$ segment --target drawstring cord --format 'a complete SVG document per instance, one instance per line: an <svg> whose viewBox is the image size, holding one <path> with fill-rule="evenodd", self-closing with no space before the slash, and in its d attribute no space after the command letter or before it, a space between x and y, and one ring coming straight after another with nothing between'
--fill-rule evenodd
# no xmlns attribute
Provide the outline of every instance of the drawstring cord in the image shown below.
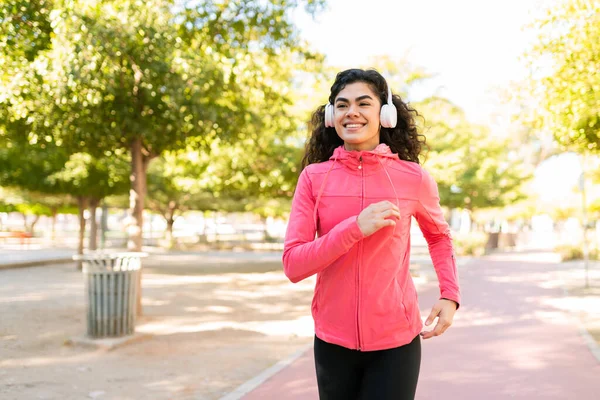
<svg viewBox="0 0 600 400"><path fill-rule="evenodd" d="M377 157L377 159L382 167L394 192L397 207L399 207L399 200L395 187L387 170L384 165L381 161L379 157Z"/></svg>
<svg viewBox="0 0 600 400"><path fill-rule="evenodd" d="M395 187L387 170L382 162L378 156L377 159L382 167L394 192L395 197L396 201L396 205L398 208L399 209L400 208L398 195L397 194ZM394 229L393 230L395 234L396 226L396 225L394 225Z"/></svg>
<svg viewBox="0 0 600 400"><path fill-rule="evenodd" d="M328 170L322 183L320 187L318 195L316 201L313 214L313 219L314 223L315 231L317 230L317 212L321 197L329 174L335 164L337 160L337 156L336 155L333 162Z"/></svg>

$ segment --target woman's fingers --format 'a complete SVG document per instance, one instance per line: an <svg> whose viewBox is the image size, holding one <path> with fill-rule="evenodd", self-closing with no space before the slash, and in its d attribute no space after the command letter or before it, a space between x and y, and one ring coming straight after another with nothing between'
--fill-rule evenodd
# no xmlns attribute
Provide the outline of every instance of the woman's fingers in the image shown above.
<svg viewBox="0 0 600 400"><path fill-rule="evenodd" d="M380 202L371 204L360 213L357 219L359 227L365 236L368 236L380 229L387 226L395 226L397 220L401 219L401 215L398 206L389 201L382 201Z"/></svg>
<svg viewBox="0 0 600 400"><path fill-rule="evenodd" d="M399 210L398 206L393 203L389 201L383 201L376 204L380 211L391 209L399 212Z"/></svg>
<svg viewBox="0 0 600 400"><path fill-rule="evenodd" d="M378 228L382 228L386 226L395 226L396 222L394 220L390 219L382 219L376 223Z"/></svg>
<svg viewBox="0 0 600 400"><path fill-rule="evenodd" d="M396 210L392 209L387 209L382 212L381 215L385 218L392 216L399 218L400 218L400 212Z"/></svg>

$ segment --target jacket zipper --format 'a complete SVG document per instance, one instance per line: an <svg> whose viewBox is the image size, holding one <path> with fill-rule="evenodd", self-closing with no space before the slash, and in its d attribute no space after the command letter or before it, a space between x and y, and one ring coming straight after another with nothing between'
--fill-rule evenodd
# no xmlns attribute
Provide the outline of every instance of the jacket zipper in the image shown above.
<svg viewBox="0 0 600 400"><path fill-rule="evenodd" d="M356 276L356 286L357 290L356 299L357 308L356 312L357 332L357 338L358 350L361 351L362 349L360 329L360 275L359 273L362 256L363 241L361 240L359 243L357 267ZM360 157L358 169L361 170L361 212L364 207L364 172L362 164L362 157Z"/></svg>

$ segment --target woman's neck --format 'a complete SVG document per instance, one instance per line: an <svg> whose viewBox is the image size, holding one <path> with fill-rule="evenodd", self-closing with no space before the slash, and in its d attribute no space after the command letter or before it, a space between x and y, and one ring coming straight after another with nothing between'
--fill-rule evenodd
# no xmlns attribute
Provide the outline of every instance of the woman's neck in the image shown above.
<svg viewBox="0 0 600 400"><path fill-rule="evenodd" d="M375 149L379 143L372 145L374 144L358 143L359 144L348 143L344 142L344 149L347 151L371 151Z"/></svg>

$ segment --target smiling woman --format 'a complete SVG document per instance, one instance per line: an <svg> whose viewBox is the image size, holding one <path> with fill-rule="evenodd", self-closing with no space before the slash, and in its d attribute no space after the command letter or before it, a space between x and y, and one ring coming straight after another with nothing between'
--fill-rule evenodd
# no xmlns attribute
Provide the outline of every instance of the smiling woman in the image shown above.
<svg viewBox="0 0 600 400"><path fill-rule="evenodd" d="M312 130L303 161L304 168L298 180L285 239L283 258L284 270L288 278L295 283L317 274L312 310L315 327L314 352L320 400L343 399L409 400L414 398L421 361L421 340L440 335L449 327L460 302L456 265L449 228L441 211L437 184L419 164L419 155L425 138L417 132L414 117L419 114L391 92L383 76L373 70L350 69L339 73L331 89L328 104L320 107L313 113ZM440 298L434 305L425 325L438 321L433 330L423 331L416 289L409 271L410 245L410 221L414 216L427 242L440 284Z"/></svg>

